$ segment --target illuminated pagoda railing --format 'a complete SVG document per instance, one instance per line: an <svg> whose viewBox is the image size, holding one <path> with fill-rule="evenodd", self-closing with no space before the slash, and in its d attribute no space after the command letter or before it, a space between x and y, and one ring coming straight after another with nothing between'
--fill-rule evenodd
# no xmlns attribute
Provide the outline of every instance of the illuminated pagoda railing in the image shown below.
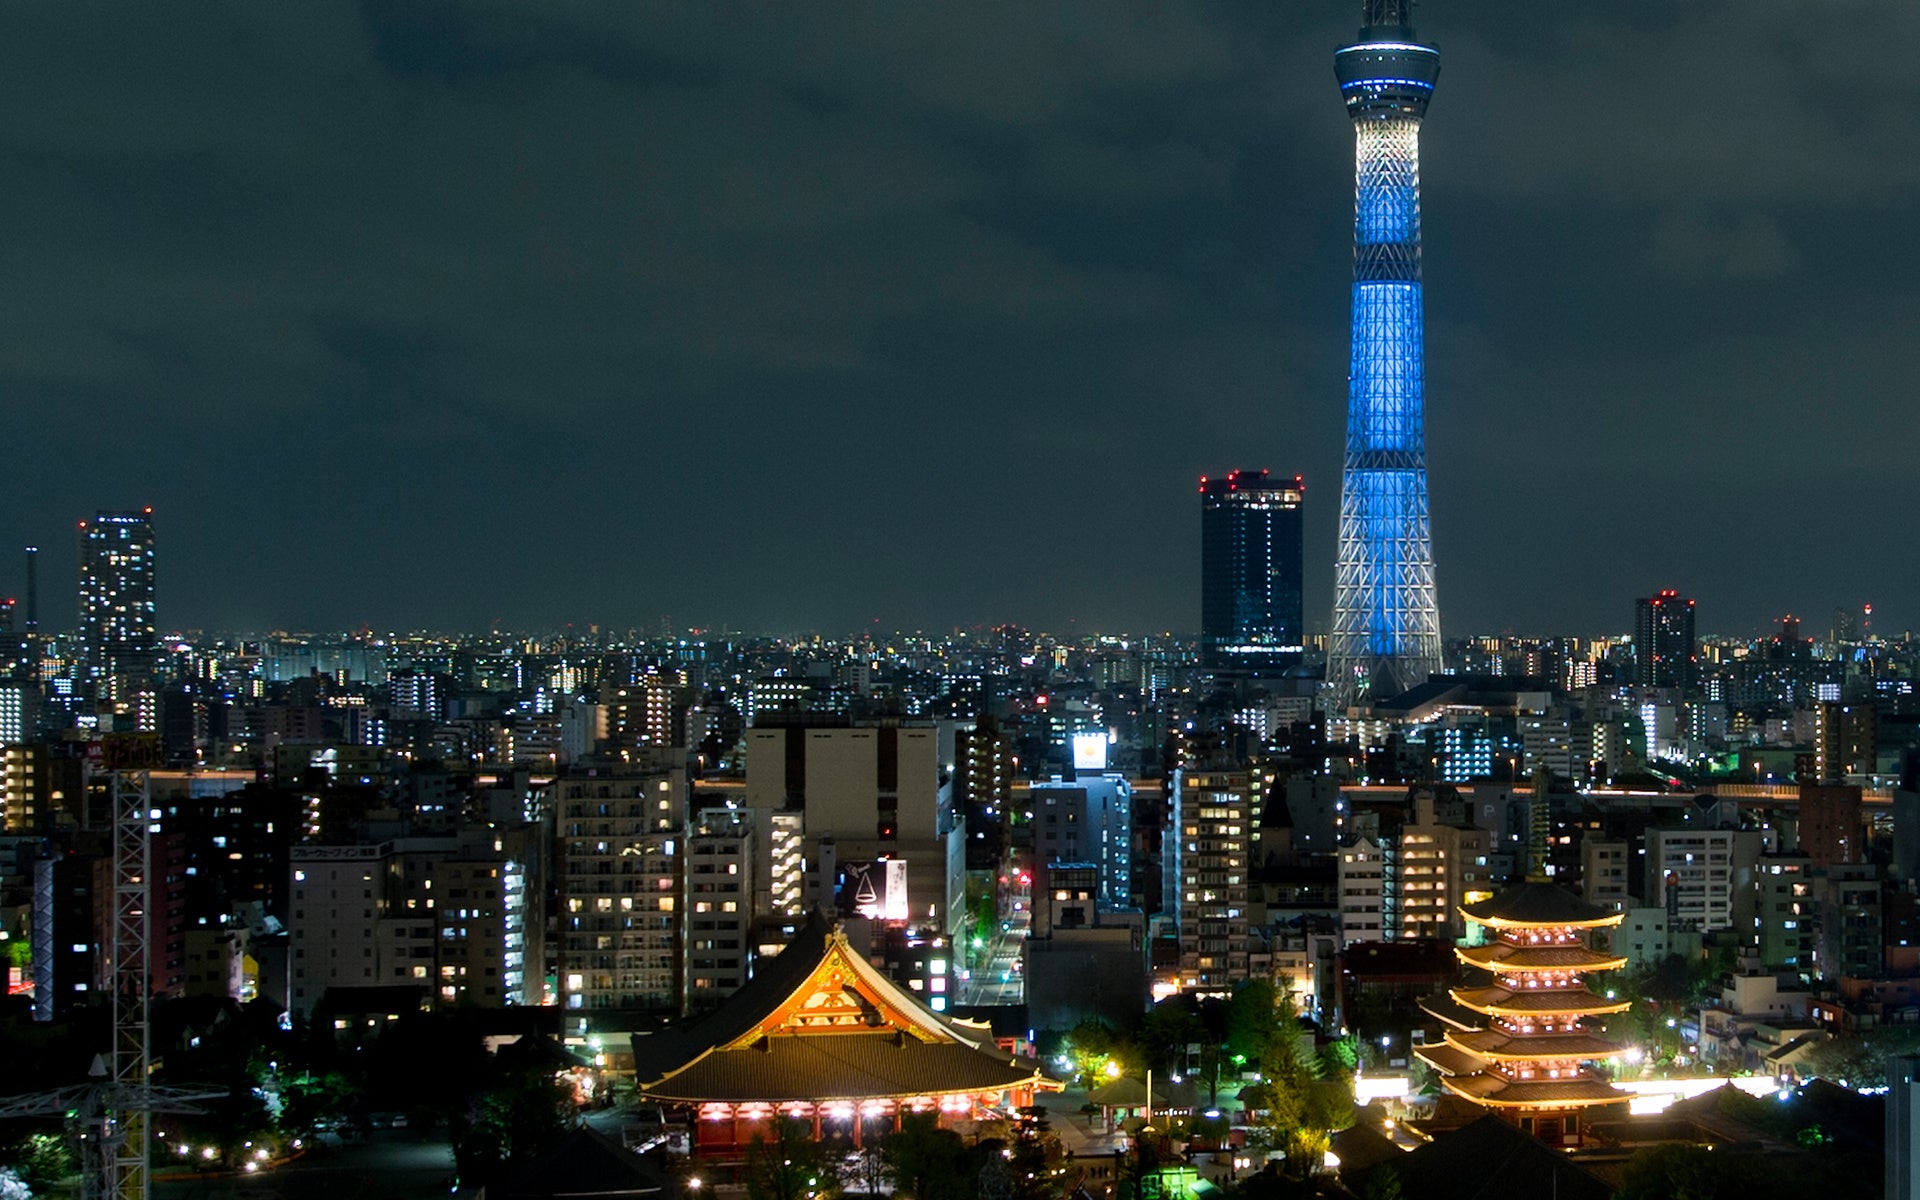
<svg viewBox="0 0 1920 1200"><path fill-rule="evenodd" d="M1033 1061L1013 1056L997 1045L990 1029L936 1014L852 949L844 933L815 912L781 954L762 965L753 980L705 1017L633 1040L638 1097L683 1111L693 1118L693 1150L708 1159L739 1160L747 1146L767 1138L776 1120L793 1119L806 1123L815 1139L840 1138L857 1147L871 1133L897 1128L904 1114L930 1113L947 1122L992 1115L1005 1116L1034 1102L1035 1092L1062 1089L1062 1084L1043 1075Z"/></svg>
<svg viewBox="0 0 1920 1200"><path fill-rule="evenodd" d="M1588 1018L1625 1011L1630 1003L1606 998L1588 989L1586 974L1623 967L1627 959L1588 947L1591 930L1618 926L1624 915L1591 905L1564 888L1535 879L1460 910L1466 919L1491 931L1491 942L1456 949L1466 973L1461 985L1423 1005L1446 1025L1443 1043L1418 1050L1450 1092L1500 1114L1551 1144L1580 1145L1586 1109L1625 1102L1629 1097L1594 1072L1592 1063L1624 1053L1621 1048L1588 1030Z"/></svg>

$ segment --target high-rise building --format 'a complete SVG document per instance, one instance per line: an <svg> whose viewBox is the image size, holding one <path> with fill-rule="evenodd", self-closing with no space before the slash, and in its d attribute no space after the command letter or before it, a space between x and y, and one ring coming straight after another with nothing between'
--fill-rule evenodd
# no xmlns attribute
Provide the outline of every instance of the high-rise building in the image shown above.
<svg viewBox="0 0 1920 1200"><path fill-rule="evenodd" d="M1815 706L1815 779L1821 782L1841 782L1852 776L1872 774L1875 768L1878 748L1878 716L1873 705L1823 701Z"/></svg>
<svg viewBox="0 0 1920 1200"><path fill-rule="evenodd" d="M1636 599L1634 644L1637 682L1643 687L1670 688L1686 692L1694 687L1698 660L1695 627L1695 599L1680 597L1675 589L1664 589L1652 597Z"/></svg>
<svg viewBox="0 0 1920 1200"><path fill-rule="evenodd" d="M103 712L131 718L131 726L150 732L158 710L152 700L158 653L155 607L155 561L152 510L120 512L100 511L93 520L80 522L80 628L84 652L84 683L89 696Z"/></svg>
<svg viewBox="0 0 1920 1200"><path fill-rule="evenodd" d="M1174 776L1170 844L1165 867L1178 882L1172 893L1180 947L1180 984L1184 990L1212 991L1229 989L1248 977L1251 942L1250 907L1251 890L1250 849L1253 823L1263 810L1273 776L1263 769L1230 771L1179 771Z"/></svg>
<svg viewBox="0 0 1920 1200"><path fill-rule="evenodd" d="M1302 594L1302 478L1271 479L1267 470L1234 471L1222 478L1202 477L1200 484L1202 564L1202 649L1205 665L1211 668L1283 669L1297 663L1303 651Z"/></svg>
<svg viewBox="0 0 1920 1200"><path fill-rule="evenodd" d="M1363 0L1363 25L1357 42L1336 52L1335 69L1357 139L1354 273L1347 437L1341 501L1335 601L1327 673L1336 705L1391 696L1422 683L1441 668L1441 644L1431 540L1424 429L1424 350L1418 159L1418 133L1440 69L1437 48L1417 42L1410 23L1412 0Z"/></svg>
<svg viewBox="0 0 1920 1200"><path fill-rule="evenodd" d="M1053 869L1060 864L1095 864L1099 883L1094 898L1102 910L1118 910L1130 907L1132 889L1131 864L1133 809L1131 784L1122 774L1081 774L1076 782L1034 782L1029 791L1033 845L1031 884L1036 903L1033 916L1035 936L1049 936L1048 914L1039 901L1053 889Z"/></svg>
<svg viewBox="0 0 1920 1200"><path fill-rule="evenodd" d="M684 898L689 786L684 762L667 752L635 764L579 769L562 774L553 784L551 801L557 822L560 1004L572 1014L614 1009L683 1013L686 1005Z"/></svg>
<svg viewBox="0 0 1920 1200"><path fill-rule="evenodd" d="M1399 933L1401 937L1457 939L1465 933L1459 913L1462 906L1492 897L1488 862L1492 838L1487 830L1446 825L1437 818L1433 789L1421 788L1415 791L1413 819L1402 831L1398 861Z"/></svg>

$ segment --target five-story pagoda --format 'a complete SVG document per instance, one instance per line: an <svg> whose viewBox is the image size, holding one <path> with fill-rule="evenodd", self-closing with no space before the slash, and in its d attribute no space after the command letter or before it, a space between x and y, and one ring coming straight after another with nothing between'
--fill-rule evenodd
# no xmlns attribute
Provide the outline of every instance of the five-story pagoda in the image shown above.
<svg viewBox="0 0 1920 1200"><path fill-rule="evenodd" d="M1445 1024L1444 1043L1417 1051L1449 1090L1506 1118L1552 1145L1580 1145L1587 1108L1626 1102L1629 1097L1594 1072L1592 1062L1624 1053L1621 1048L1587 1030L1586 1018L1626 1011L1630 1002L1610 1000L1588 989L1585 973L1621 968L1627 959L1588 947L1590 931L1619 925L1624 915L1587 903L1572 892L1536 876L1487 900L1461 907L1462 916L1493 934L1487 944L1459 947L1456 952L1466 969L1462 985L1425 1003L1427 1010Z"/></svg>

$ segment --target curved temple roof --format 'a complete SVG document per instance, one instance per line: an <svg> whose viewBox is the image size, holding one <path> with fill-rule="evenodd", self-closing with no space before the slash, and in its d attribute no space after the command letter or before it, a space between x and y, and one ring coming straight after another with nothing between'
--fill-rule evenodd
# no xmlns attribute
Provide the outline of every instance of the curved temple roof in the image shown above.
<svg viewBox="0 0 1920 1200"><path fill-rule="evenodd" d="M1456 953L1462 962L1475 967L1508 972L1551 971L1600 971L1617 969L1626 965L1628 959L1624 956L1600 953L1582 946L1516 946L1502 941L1477 946L1457 948Z"/></svg>
<svg viewBox="0 0 1920 1200"><path fill-rule="evenodd" d="M636 1082L643 1097L672 1102L778 1103L938 1096L1022 1089L1058 1090L1063 1086L1030 1063L999 1050L989 1032L935 1014L851 949L844 934L815 912L786 949L710 1015L655 1034L634 1036Z"/></svg>
<svg viewBox="0 0 1920 1200"><path fill-rule="evenodd" d="M1617 925L1625 918L1623 913L1591 904L1570 890L1555 884L1535 881L1523 883L1507 889L1489 899L1461 907L1460 912L1471 921L1494 928L1593 928Z"/></svg>

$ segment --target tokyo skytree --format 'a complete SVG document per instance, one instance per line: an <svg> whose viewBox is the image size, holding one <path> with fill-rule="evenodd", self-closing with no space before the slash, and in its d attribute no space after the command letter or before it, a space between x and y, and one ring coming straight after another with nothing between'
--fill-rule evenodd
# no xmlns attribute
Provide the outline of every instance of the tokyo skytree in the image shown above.
<svg viewBox="0 0 1920 1200"><path fill-rule="evenodd" d="M1356 204L1349 395L1333 625L1328 650L1327 678L1335 706L1382 700L1422 683L1441 668L1441 643L1431 542L1424 430L1424 371L1418 147L1419 130L1439 72L1438 50L1417 41L1410 23L1412 0L1363 0L1363 27L1356 42L1337 51L1334 69L1356 133Z"/></svg>

